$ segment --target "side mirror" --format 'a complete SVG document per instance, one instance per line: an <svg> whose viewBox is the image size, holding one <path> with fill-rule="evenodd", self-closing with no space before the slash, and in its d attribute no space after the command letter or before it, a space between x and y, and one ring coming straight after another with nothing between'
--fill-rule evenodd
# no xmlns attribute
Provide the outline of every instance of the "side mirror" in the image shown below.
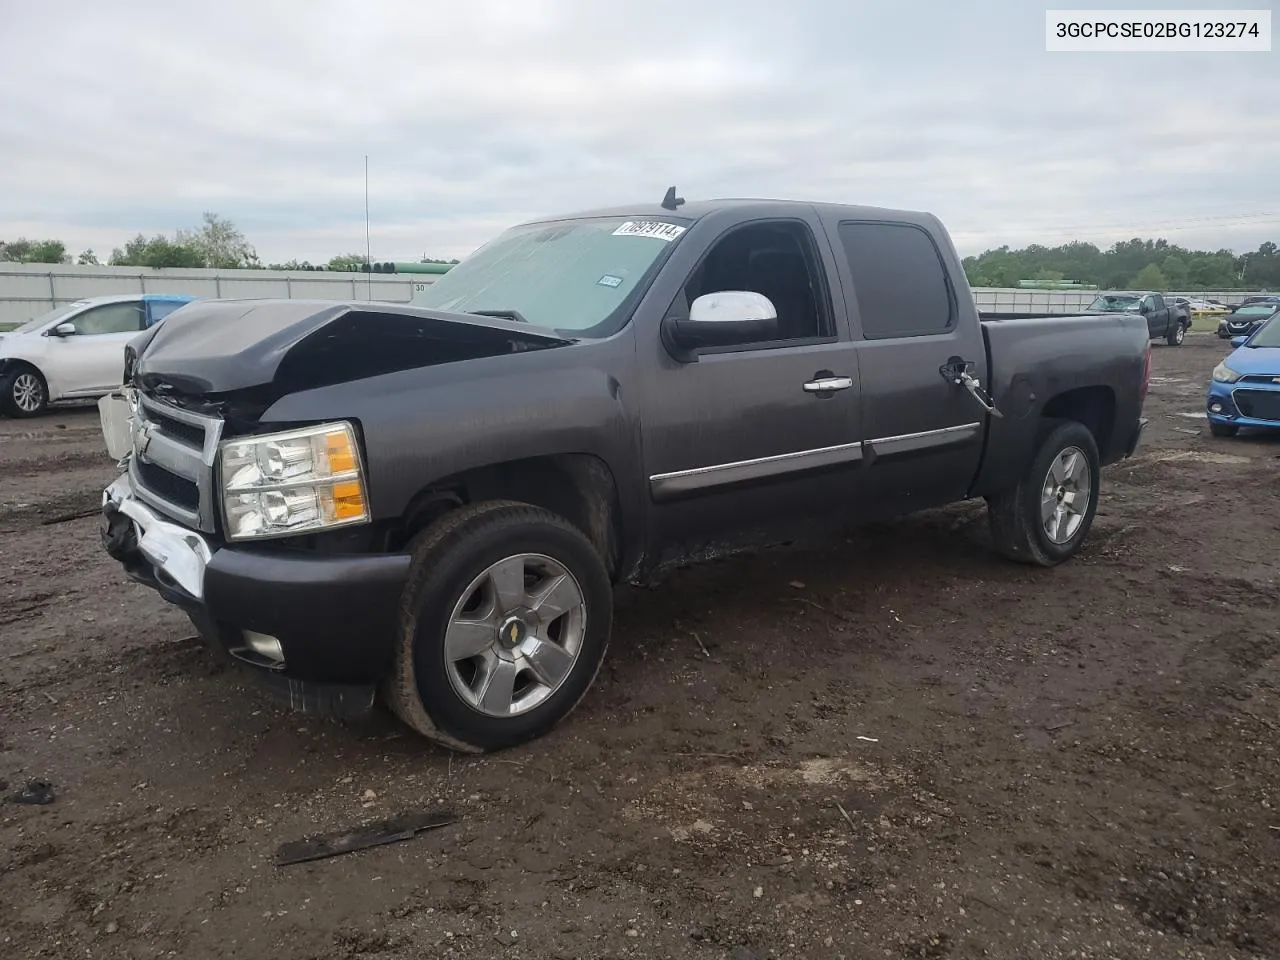
<svg viewBox="0 0 1280 960"><path fill-rule="evenodd" d="M1247 342L1248 338L1247 336L1235 336L1230 339L1230 343L1233 348L1238 348L1243 346Z"/></svg>
<svg viewBox="0 0 1280 960"><path fill-rule="evenodd" d="M692 303L688 319L669 317L662 324L663 337L674 356L683 362L697 360L697 351L702 348L751 343L776 337L778 328L777 312L773 303L762 294L746 291L723 291L700 296Z"/></svg>
<svg viewBox="0 0 1280 960"><path fill-rule="evenodd" d="M58 337L67 337L76 335L77 331L73 323L68 322L59 324L50 331L51 335Z"/></svg>

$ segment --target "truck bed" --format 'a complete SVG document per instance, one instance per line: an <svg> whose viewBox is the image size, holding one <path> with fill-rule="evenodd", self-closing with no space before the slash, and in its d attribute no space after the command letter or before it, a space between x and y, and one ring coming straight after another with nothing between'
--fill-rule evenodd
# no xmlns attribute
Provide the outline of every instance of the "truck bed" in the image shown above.
<svg viewBox="0 0 1280 960"><path fill-rule="evenodd" d="M1128 436L1116 426L1137 421L1143 400L1140 391L1149 342L1145 318L1134 314L1091 314L1011 317L992 320L983 315L981 324L986 349L988 392L1002 416L990 419L984 459L973 490L976 495L999 489L1024 468L1021 458L1035 448L1035 434L1042 424L1031 413L1047 397L1057 396L1073 389L1073 384L1084 384L1102 441L1098 452L1104 465L1122 458Z"/></svg>

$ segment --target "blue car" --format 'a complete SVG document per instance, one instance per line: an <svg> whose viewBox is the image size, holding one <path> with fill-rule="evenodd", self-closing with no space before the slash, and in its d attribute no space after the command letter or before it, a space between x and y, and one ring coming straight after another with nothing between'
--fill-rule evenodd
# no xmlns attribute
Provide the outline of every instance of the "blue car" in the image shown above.
<svg viewBox="0 0 1280 960"><path fill-rule="evenodd" d="M1280 429L1280 315L1275 315L1247 337L1236 337L1231 340L1234 350L1214 369L1206 400L1206 411L1212 435L1220 437L1234 437L1241 427Z"/></svg>

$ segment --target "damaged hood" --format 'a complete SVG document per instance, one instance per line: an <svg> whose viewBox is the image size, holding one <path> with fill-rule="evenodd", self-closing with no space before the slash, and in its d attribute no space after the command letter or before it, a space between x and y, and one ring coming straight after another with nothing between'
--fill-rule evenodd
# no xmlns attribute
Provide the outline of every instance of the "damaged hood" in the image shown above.
<svg viewBox="0 0 1280 960"><path fill-rule="evenodd" d="M415 368L522 351L564 346L574 342L548 329L514 321L383 303L275 299L271 300L215 300L191 303L129 344L133 381L154 389L173 390L186 395L207 396L269 386L281 394Z"/></svg>

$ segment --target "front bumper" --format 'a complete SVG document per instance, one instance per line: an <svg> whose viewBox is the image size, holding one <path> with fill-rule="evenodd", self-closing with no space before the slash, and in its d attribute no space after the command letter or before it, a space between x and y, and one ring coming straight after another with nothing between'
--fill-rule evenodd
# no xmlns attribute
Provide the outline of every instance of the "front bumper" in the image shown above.
<svg viewBox="0 0 1280 960"><path fill-rule="evenodd" d="M166 520L134 496L127 473L108 486L103 495L102 536L104 547L132 578L157 590L165 599L185 610L206 640L248 666L280 698L305 711L350 715L366 712L372 705L375 686L391 669L398 629L399 606L411 559L405 554L353 555L318 554L282 546L225 547L200 534Z"/></svg>
<svg viewBox="0 0 1280 960"><path fill-rule="evenodd" d="M1275 430L1280 428L1280 416L1257 416L1260 406L1257 398L1261 395L1265 398L1274 397L1265 404L1266 412L1280 411L1280 388L1249 381L1228 384L1212 381L1205 400L1205 411L1208 419L1219 424Z"/></svg>

